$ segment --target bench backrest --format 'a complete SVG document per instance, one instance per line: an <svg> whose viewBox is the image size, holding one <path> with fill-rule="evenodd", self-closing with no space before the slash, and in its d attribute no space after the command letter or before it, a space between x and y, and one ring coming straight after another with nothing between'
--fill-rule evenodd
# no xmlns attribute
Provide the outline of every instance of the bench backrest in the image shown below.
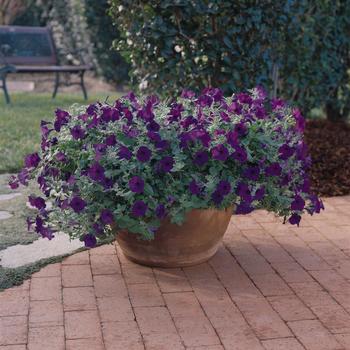
<svg viewBox="0 0 350 350"><path fill-rule="evenodd" d="M4 63L16 65L57 65L57 57L50 29L46 27L9 26L0 26L0 51L4 57Z"/></svg>

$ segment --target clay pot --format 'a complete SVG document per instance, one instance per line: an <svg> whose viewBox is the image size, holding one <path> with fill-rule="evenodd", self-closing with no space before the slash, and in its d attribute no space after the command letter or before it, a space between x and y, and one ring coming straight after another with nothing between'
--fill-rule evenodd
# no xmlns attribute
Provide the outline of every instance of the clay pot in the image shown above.
<svg viewBox="0 0 350 350"><path fill-rule="evenodd" d="M213 256L216 252L229 223L233 211L232 207L224 210L208 209L202 210L196 209L187 213L185 221L182 225L172 224L169 219L164 219L159 229L156 231L154 240L149 241L141 239L138 235L125 231L120 231L117 235L117 240L125 256L132 261L144 265L158 267L181 267L199 264L206 261Z"/></svg>

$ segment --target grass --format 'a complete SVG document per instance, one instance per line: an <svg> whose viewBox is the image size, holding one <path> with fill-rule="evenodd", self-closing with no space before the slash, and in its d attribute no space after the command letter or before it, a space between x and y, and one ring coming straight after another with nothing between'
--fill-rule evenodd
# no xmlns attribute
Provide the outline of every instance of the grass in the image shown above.
<svg viewBox="0 0 350 350"><path fill-rule="evenodd" d="M117 92L113 96L106 94L97 94L90 96L89 100L85 101L80 94L59 94L54 101L49 93L15 93L11 95L12 105L6 105L3 97L0 93L0 174L5 173L14 173L19 171L23 165L23 157L27 154L38 150L40 145L40 120L52 120L54 117L54 110L58 107L63 108L67 108L74 103L86 104L98 100L104 101L109 95L109 101L118 97Z"/></svg>

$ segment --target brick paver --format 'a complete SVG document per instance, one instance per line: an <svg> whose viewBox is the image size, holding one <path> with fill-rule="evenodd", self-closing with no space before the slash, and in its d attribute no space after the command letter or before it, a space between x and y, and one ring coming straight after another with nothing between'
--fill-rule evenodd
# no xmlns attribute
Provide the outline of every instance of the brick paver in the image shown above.
<svg viewBox="0 0 350 350"><path fill-rule="evenodd" d="M139 266L127 260L115 243L75 254L36 273L22 285L0 292L0 350L158 350L350 350L350 196L325 199L326 211L320 215L307 218L299 228L283 224L272 215L262 211L256 211L247 216L233 216L218 253L208 262L194 267L166 269Z"/></svg>

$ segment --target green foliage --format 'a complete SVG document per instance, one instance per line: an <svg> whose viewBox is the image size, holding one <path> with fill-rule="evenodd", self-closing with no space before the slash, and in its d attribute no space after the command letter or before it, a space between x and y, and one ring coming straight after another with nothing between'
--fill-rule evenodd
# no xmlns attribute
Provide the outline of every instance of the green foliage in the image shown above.
<svg viewBox="0 0 350 350"><path fill-rule="evenodd" d="M102 0L98 1L94 0L85 0L85 14L89 32L94 44L93 51L97 61L97 68L107 81L119 83L128 81L128 72L129 66L117 51L112 50L112 43L114 39L119 37L119 32L113 24L111 17L109 17L107 13L109 6L107 0Z"/></svg>
<svg viewBox="0 0 350 350"><path fill-rule="evenodd" d="M328 111L331 107L339 117L348 115L350 105L348 69L349 65L350 29L350 0L287 0L281 1L267 0L263 1L243 0L236 1L224 0L175 0L150 1L134 0L111 0L111 14L123 37L116 40L115 45L131 61L133 80L148 90L166 93L181 90L184 86L199 90L206 86L219 86L228 94L260 84L266 87L273 95L277 93L290 101L296 101L306 113L313 107L326 106Z"/></svg>

